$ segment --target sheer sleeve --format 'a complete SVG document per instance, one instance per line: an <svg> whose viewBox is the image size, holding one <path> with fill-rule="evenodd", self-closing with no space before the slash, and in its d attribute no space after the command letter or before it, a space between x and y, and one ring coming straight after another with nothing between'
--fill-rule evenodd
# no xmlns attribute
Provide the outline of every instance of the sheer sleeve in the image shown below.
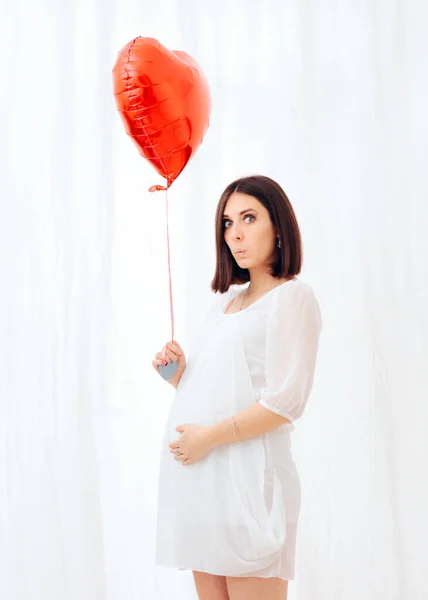
<svg viewBox="0 0 428 600"><path fill-rule="evenodd" d="M286 284L276 296L272 311L268 316L266 339L265 359L266 379L265 386L261 391L260 405L286 418L292 422L301 417L304 410L313 385L319 339L322 328L322 319L320 309L312 288L307 283L303 283L296 288L288 290Z"/></svg>

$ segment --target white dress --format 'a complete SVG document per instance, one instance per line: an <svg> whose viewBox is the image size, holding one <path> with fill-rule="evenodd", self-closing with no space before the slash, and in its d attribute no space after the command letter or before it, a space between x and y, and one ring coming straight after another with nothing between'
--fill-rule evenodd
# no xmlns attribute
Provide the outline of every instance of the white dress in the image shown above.
<svg viewBox="0 0 428 600"><path fill-rule="evenodd" d="M158 502L156 565L233 576L278 577L288 581L294 578L295 545L300 505L300 482L291 451L292 423L302 415L312 387L322 320L318 303L311 287L296 277L277 286L242 311L226 314L224 310L231 300L244 286L231 286L228 291L215 299L204 325L194 340L187 357L187 367L177 388L166 425L161 456ZM209 425L227 418L257 403L291 421L259 437L217 446L201 460L189 466L183 466L170 452L168 445L181 435L174 429L181 424Z"/></svg>

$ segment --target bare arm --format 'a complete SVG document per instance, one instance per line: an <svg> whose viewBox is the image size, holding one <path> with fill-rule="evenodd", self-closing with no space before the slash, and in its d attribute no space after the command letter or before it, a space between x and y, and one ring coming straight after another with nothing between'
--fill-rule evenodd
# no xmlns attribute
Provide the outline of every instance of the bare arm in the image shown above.
<svg viewBox="0 0 428 600"><path fill-rule="evenodd" d="M207 435L209 436L212 447L224 444L258 437L286 423L291 423L288 419L271 411L257 402L252 406L240 412L235 415L235 421L236 425L234 434L234 427L233 418L228 418L207 427Z"/></svg>

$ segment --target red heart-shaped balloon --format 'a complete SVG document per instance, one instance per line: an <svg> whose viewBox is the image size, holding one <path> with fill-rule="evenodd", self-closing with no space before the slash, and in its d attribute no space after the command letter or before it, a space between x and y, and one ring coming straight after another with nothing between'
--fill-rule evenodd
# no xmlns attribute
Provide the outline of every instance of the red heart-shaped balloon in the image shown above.
<svg viewBox="0 0 428 600"><path fill-rule="evenodd" d="M182 171L201 143L208 127L211 110L211 101L207 81L200 67L195 60L183 51L170 51L153 38L137 37L125 46L119 53L113 69L113 84L116 105L128 134L134 141L141 155L148 160L161 176L166 178L168 188Z"/></svg>

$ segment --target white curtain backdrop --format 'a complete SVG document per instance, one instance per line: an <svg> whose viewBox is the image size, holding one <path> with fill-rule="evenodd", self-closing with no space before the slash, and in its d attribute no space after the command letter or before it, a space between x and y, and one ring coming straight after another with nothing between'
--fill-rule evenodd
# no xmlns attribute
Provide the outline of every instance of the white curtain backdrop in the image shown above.
<svg viewBox="0 0 428 600"><path fill-rule="evenodd" d="M428 189L426 167L428 152L428 5L418 0L328 0L307 2L295 0L216 0L212 2L160 0L73 0L69 2L1 0L0 16L0 202L0 600L189 600L196 598L190 573L154 567L158 460L164 422L175 391L158 377L149 362L170 336L164 196L147 192L149 186L163 181L138 153L124 132L113 102L111 72L118 51L137 35L157 38L169 48L186 50L200 62L210 82L213 104L211 126L201 147L170 191L170 223L176 338L186 350L211 300L209 285L214 271L214 210L221 191L234 177L261 172L279 180L296 208L304 239L305 265L301 277L313 286L322 307L324 325L315 384L307 410L293 433L293 451L302 481L303 499L298 539L296 580L290 584L289 600L426 600L428 596L428 480L428 314Z"/></svg>

